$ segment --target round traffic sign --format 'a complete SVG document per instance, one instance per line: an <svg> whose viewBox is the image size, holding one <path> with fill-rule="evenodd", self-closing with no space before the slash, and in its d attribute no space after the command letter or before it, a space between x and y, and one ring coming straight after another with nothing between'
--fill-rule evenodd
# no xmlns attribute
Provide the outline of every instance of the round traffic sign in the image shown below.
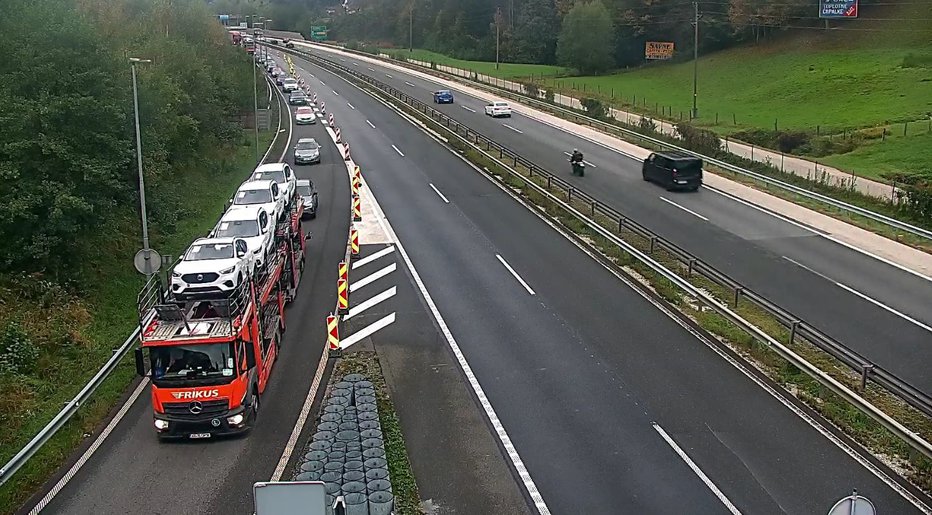
<svg viewBox="0 0 932 515"><path fill-rule="evenodd" d="M134 255L134 266L139 273L146 275L152 275L160 270L162 258L159 253L152 249L141 249Z"/></svg>

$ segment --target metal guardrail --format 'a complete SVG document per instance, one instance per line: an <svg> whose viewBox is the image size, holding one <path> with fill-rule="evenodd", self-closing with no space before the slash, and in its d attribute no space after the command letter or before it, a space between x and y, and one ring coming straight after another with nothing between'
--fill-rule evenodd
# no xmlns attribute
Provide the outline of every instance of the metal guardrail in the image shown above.
<svg viewBox="0 0 932 515"><path fill-rule="evenodd" d="M138 340L141 328L137 327L127 338L120 347L114 349L112 355L72 400L65 404L64 408L45 426L15 455L0 469L0 486L7 481L43 446L57 433L92 396L96 390L118 366L120 362L133 347ZM278 130L269 146L269 150L273 148L280 133L282 116L280 114ZM146 320L150 320L154 313L150 311L149 315L141 315L141 325L146 325ZM256 164L262 164L268 157L269 151ZM145 296L145 291L140 293Z"/></svg>
<svg viewBox="0 0 932 515"><path fill-rule="evenodd" d="M903 231L932 240L932 231L902 221L889 216L818 193L741 167L647 135L620 125L606 122L583 115L571 109L539 100L503 87L472 80L466 78L436 70L428 69L402 61L390 59L391 62L399 63L407 68L425 73L429 72L451 78L448 80L467 81L472 85L477 85L493 90L498 94L504 93L511 98L545 110L555 111L572 118L573 123L581 123L599 129L604 132L617 131L665 149L681 151L702 159L708 163L737 174L743 175L764 183L810 199L818 201L841 210L850 212ZM375 59L383 59L375 55L340 47L333 47L341 51Z"/></svg>
<svg viewBox="0 0 932 515"><path fill-rule="evenodd" d="M498 152L498 160L508 159L516 168L519 164L529 170L529 177L513 172L527 184L575 215L596 231L717 312L728 320L768 345L785 359L879 422L896 435L932 459L932 445L787 347L746 320L723 303L655 260L650 255L661 249L672 255L687 272L687 278L696 273L734 292L734 304L746 299L767 312L790 330L790 345L796 342L797 337L805 339L861 375L863 384L872 381L919 411L932 417L932 399L928 395L789 312L672 243L655 234L618 211L610 207L551 172L405 93L364 74L315 55L289 49L282 49L367 84L415 109L493 158L489 152ZM618 232L627 229L650 242L650 250L646 254L614 233L615 227L608 229L590 218L598 214L616 221ZM590 207L588 216L578 211L572 204L574 198ZM566 202L552 194L555 187L568 196ZM545 187L531 179L536 174L546 181Z"/></svg>

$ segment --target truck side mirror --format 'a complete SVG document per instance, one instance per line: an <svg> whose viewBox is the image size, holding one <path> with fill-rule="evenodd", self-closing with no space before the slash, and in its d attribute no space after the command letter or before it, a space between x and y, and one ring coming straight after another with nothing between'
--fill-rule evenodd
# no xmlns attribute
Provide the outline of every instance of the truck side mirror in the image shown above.
<svg viewBox="0 0 932 515"><path fill-rule="evenodd" d="M253 346L247 346L245 354L246 359L246 363L247 369L253 369L256 365L256 360L254 352L255 350Z"/></svg>
<svg viewBox="0 0 932 515"><path fill-rule="evenodd" d="M146 376L144 361L144 354L142 348L137 348L134 350L134 354L136 370L137 375L144 377Z"/></svg>

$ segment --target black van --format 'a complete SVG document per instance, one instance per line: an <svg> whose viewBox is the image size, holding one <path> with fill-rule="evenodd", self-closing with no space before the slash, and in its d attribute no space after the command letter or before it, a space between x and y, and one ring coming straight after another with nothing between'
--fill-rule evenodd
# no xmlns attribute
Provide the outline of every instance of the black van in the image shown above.
<svg viewBox="0 0 932 515"><path fill-rule="evenodd" d="M681 189L696 191L702 185L702 169L703 163L701 159L679 151L654 152L643 162L642 174L645 181L655 182L666 187L668 190Z"/></svg>

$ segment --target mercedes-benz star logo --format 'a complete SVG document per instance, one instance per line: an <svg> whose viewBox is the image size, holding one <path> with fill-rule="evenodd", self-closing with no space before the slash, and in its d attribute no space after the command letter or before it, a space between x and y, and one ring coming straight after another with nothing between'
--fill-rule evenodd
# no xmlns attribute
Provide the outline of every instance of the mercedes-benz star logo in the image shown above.
<svg viewBox="0 0 932 515"><path fill-rule="evenodd" d="M203 406L201 402L199 401L194 401L189 404L189 410L192 414L196 415L201 413L203 410Z"/></svg>

